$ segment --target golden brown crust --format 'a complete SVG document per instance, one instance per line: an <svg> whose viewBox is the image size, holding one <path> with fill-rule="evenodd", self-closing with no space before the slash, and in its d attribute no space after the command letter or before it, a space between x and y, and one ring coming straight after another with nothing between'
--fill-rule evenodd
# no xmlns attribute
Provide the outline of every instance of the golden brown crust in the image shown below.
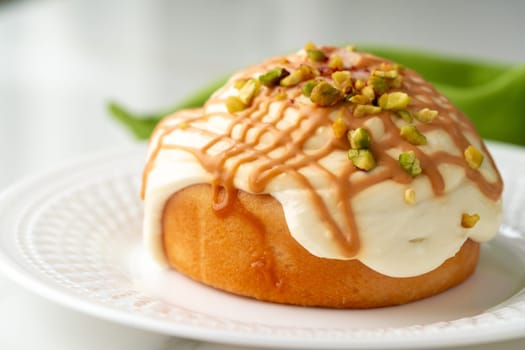
<svg viewBox="0 0 525 350"><path fill-rule="evenodd" d="M368 308L402 304L436 294L458 284L471 275L476 266L479 253L479 244L470 240L466 241L458 253L436 269L423 275L407 278L392 278L373 271L357 260L342 260L326 259L313 256L294 240L289 233L280 203L269 195L253 195L238 190L229 212L219 215L211 208L212 194L210 185L194 185L175 193L166 204L163 217L163 241L167 258L171 266L188 276L205 284L234 293L272 302L301 305L340 308Z"/></svg>

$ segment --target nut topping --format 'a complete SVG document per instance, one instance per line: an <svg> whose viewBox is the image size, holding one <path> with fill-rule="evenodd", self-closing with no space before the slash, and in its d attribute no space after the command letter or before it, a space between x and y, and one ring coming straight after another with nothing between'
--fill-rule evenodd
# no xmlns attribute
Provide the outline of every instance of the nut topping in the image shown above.
<svg viewBox="0 0 525 350"><path fill-rule="evenodd" d="M404 202L410 205L414 204L416 200L416 195L415 191L411 188L409 188L405 190L404 195Z"/></svg>
<svg viewBox="0 0 525 350"><path fill-rule="evenodd" d="M264 85L270 87L279 85L279 84L282 79L290 74L287 70L283 68L278 67L268 71L268 72L260 76L259 77L259 81Z"/></svg>
<svg viewBox="0 0 525 350"><path fill-rule="evenodd" d="M320 106L325 107L334 105L343 99L343 95L341 91L337 89L328 82L323 81L318 84L312 89L310 97L311 101Z"/></svg>
<svg viewBox="0 0 525 350"><path fill-rule="evenodd" d="M367 149L350 149L348 152L348 156L351 161L356 168L366 171L372 170L376 165L375 159L371 151Z"/></svg>
<svg viewBox="0 0 525 350"><path fill-rule="evenodd" d="M233 113L235 113L243 110L247 108L247 105L243 103L239 97L235 96L228 96L225 102L228 112Z"/></svg>
<svg viewBox="0 0 525 350"><path fill-rule="evenodd" d="M423 123L427 123L432 121L437 117L438 113L437 111L428 109L429 108L424 108L424 109L414 112L414 117L419 121Z"/></svg>
<svg viewBox="0 0 525 350"><path fill-rule="evenodd" d="M400 165L407 173L413 177L417 176L417 175L421 174L422 170L421 168L419 159L418 159L413 151L409 151L400 154L398 159Z"/></svg>
<svg viewBox="0 0 525 350"><path fill-rule="evenodd" d="M405 125L401 127L400 132L400 136L404 138L405 140L414 145L423 145L427 144L427 139L424 135L420 133L416 126L412 125Z"/></svg>
<svg viewBox="0 0 525 350"><path fill-rule="evenodd" d="M371 139L370 135L366 129L362 128L358 128L349 132L348 133L348 138L352 149L368 149L370 145L371 141Z"/></svg>
<svg viewBox="0 0 525 350"><path fill-rule="evenodd" d="M370 105L363 105L359 104L361 105L356 105L353 111L353 113L354 117L359 118L368 115L372 115L381 112L381 108L376 106Z"/></svg>
<svg viewBox="0 0 525 350"><path fill-rule="evenodd" d="M483 161L484 157L482 153L474 147L470 145L465 149L464 153L464 157L466 161L470 168L474 169L478 169L481 165Z"/></svg>
<svg viewBox="0 0 525 350"><path fill-rule="evenodd" d="M394 92L390 93L386 93L381 96L378 101L379 105L382 109L395 111L405 109L408 105L411 99L406 93L402 92Z"/></svg>
<svg viewBox="0 0 525 350"><path fill-rule="evenodd" d="M465 228L471 228L475 226L478 221L479 221L480 217L478 214L474 214L470 215L466 213L463 213L462 215L461 222L461 226Z"/></svg>

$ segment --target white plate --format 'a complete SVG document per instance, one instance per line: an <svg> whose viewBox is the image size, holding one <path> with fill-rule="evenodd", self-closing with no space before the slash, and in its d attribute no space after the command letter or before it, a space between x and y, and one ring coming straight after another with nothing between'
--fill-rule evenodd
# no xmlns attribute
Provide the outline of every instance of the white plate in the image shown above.
<svg viewBox="0 0 525 350"><path fill-rule="evenodd" d="M525 336L525 177L525 149L491 142L491 148L506 182L504 198L504 223L497 238L483 245L479 266L474 275L463 284L438 296L403 306L370 310L335 310L277 305L235 296L195 283L173 271L154 271L140 249L142 206L138 193L140 174L145 152L140 148L87 158L20 183L0 195L0 265L11 278L42 296L86 313L132 326L171 335L217 342L271 347L332 348L419 348L479 343Z"/></svg>

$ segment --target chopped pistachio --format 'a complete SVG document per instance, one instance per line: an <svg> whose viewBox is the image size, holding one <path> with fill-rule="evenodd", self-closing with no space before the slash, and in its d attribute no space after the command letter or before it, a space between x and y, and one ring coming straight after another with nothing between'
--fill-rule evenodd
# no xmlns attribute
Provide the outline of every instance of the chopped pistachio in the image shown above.
<svg viewBox="0 0 525 350"><path fill-rule="evenodd" d="M389 80L388 84L390 88L400 88L402 87L403 77L400 75L399 75L394 79Z"/></svg>
<svg viewBox="0 0 525 350"><path fill-rule="evenodd" d="M314 50L318 48L317 47L312 41L308 41L304 46L304 50L306 51L310 50Z"/></svg>
<svg viewBox="0 0 525 350"><path fill-rule="evenodd" d="M404 199L405 203L410 204L410 205L415 203L416 199L416 195L415 191L411 188L409 188L405 190L404 195Z"/></svg>
<svg viewBox="0 0 525 350"><path fill-rule="evenodd" d="M421 122L426 123L433 121L437 116L439 111L428 109L429 108L425 108L418 111L414 112L414 116L417 120Z"/></svg>
<svg viewBox="0 0 525 350"><path fill-rule="evenodd" d="M414 145L423 145L427 144L427 140L426 136L420 133L416 126L412 125L405 125L401 127L400 132L400 136L402 137L410 143Z"/></svg>
<svg viewBox="0 0 525 350"><path fill-rule="evenodd" d="M342 57L336 54L332 54L334 55L331 55L329 61L328 66L333 69L342 69L343 67L343 62Z"/></svg>
<svg viewBox="0 0 525 350"><path fill-rule="evenodd" d="M470 145L465 149L464 153L464 157L466 161L470 168L474 169L478 169L481 165L483 161L484 157L482 153L474 147Z"/></svg>
<svg viewBox="0 0 525 350"><path fill-rule="evenodd" d="M370 145L371 141L371 137L367 130L363 128L357 128L357 129L349 131L347 135L348 138L352 149L368 149Z"/></svg>
<svg viewBox="0 0 525 350"><path fill-rule="evenodd" d="M368 85L372 87L379 95L384 94L388 89L388 85L385 79L386 78L371 75L368 80Z"/></svg>
<svg viewBox="0 0 525 350"><path fill-rule="evenodd" d="M385 72L385 78L390 79L396 79L399 75L398 71L396 70L390 70Z"/></svg>
<svg viewBox="0 0 525 350"><path fill-rule="evenodd" d="M409 123L413 122L413 118L410 112L406 110L400 110L395 113L402 118L405 122Z"/></svg>
<svg viewBox="0 0 525 350"><path fill-rule="evenodd" d="M352 86L351 73L350 71L339 71L332 73L332 75L331 76L334 82L334 85L344 93L345 93L351 90Z"/></svg>
<svg viewBox="0 0 525 350"><path fill-rule="evenodd" d="M299 70L292 72L289 76L288 76L281 80L280 85L282 86L289 87L294 86L298 84L302 81L304 80L303 73Z"/></svg>
<svg viewBox="0 0 525 350"><path fill-rule="evenodd" d="M340 138L346 133L347 127L342 117L338 117L332 124L332 128L335 136L336 138Z"/></svg>
<svg viewBox="0 0 525 350"><path fill-rule="evenodd" d="M360 90L366 86L365 82L361 80L356 80L355 85L355 89Z"/></svg>
<svg viewBox="0 0 525 350"><path fill-rule="evenodd" d="M235 80L233 85L235 89L240 90L244 85L247 81L247 79L243 78Z"/></svg>
<svg viewBox="0 0 525 350"><path fill-rule="evenodd" d="M301 71L295 71L288 76L281 80L280 85L286 87L290 87L294 86L298 84L304 80L304 78Z"/></svg>
<svg viewBox="0 0 525 350"><path fill-rule="evenodd" d="M316 49L309 49L307 50L306 50L308 58L313 61L316 62L322 62L326 60L327 58L325 54L321 51Z"/></svg>
<svg viewBox="0 0 525 350"><path fill-rule="evenodd" d="M259 81L264 85L270 87L278 85L282 79L290 74L286 69L279 67L270 70L264 74L260 76L259 77Z"/></svg>
<svg viewBox="0 0 525 350"><path fill-rule="evenodd" d="M358 105L365 105L370 103L371 102L369 98L366 96L362 94L355 94L357 95L353 95L349 100L351 102Z"/></svg>
<svg viewBox="0 0 525 350"><path fill-rule="evenodd" d="M239 98L245 105L249 105L251 104L253 99L259 90L260 86L259 80L255 79L250 79L246 81L242 87L239 92Z"/></svg>
<svg viewBox="0 0 525 350"><path fill-rule="evenodd" d="M299 68L303 73L304 76L307 77L312 77L319 76L320 74L319 70L313 66L306 64L301 64Z"/></svg>
<svg viewBox="0 0 525 350"><path fill-rule="evenodd" d="M411 99L406 93L402 92L393 92L391 93L386 93L381 96L378 101L379 105L382 109L389 110L398 110L405 109L409 104Z"/></svg>
<svg viewBox="0 0 525 350"><path fill-rule="evenodd" d="M294 86L305 80L312 78L315 74L311 66L303 64L299 67L299 68L286 77L281 80L280 83L283 86L287 87Z"/></svg>
<svg viewBox="0 0 525 350"><path fill-rule="evenodd" d="M247 106L243 103L239 97L235 96L228 96L225 102L227 109L230 113L233 113L241 111L247 108Z"/></svg>
<svg viewBox="0 0 525 350"><path fill-rule="evenodd" d="M310 97L311 101L320 106L326 107L327 106L331 106L337 103L344 98L344 96L341 91L337 89L328 82L321 82L312 89Z"/></svg>
<svg viewBox="0 0 525 350"><path fill-rule="evenodd" d="M398 71L402 69L403 69L401 65L396 63L388 62L382 62L380 66L380 70L385 71L393 70Z"/></svg>
<svg viewBox="0 0 525 350"><path fill-rule="evenodd" d="M354 117L358 118L362 117L366 115L372 115L381 112L381 108L376 106L370 105L356 105L353 111L353 113Z"/></svg>
<svg viewBox="0 0 525 350"><path fill-rule="evenodd" d="M319 82L320 81L312 80L308 80L302 87L302 92L304 96L309 97L310 97L311 93L313 89Z"/></svg>
<svg viewBox="0 0 525 350"><path fill-rule="evenodd" d="M397 78L398 74L398 71L394 69L386 71L382 70L376 70L371 73L375 76L384 78L389 79L393 79Z"/></svg>
<svg viewBox="0 0 525 350"><path fill-rule="evenodd" d="M374 90L371 86L367 86L362 89L361 93L371 101L375 98L375 95Z"/></svg>
<svg viewBox="0 0 525 350"><path fill-rule="evenodd" d="M352 93L347 93L349 94L345 95L344 100L345 102L349 102L351 98L355 96L356 94L354 92L350 92Z"/></svg>
<svg viewBox="0 0 525 350"><path fill-rule="evenodd" d="M417 176L417 175L421 174L422 170L421 168L419 159L418 159L413 151L409 151L400 154L398 160L400 165L407 173L413 177Z"/></svg>
<svg viewBox="0 0 525 350"><path fill-rule="evenodd" d="M362 170L368 171L372 169L376 166L376 162L374 157L371 151L367 149L350 149L348 152L348 157L352 162L354 166Z"/></svg>
<svg viewBox="0 0 525 350"><path fill-rule="evenodd" d="M478 214L474 214L470 215L465 213L462 214L461 222L461 226L465 228L471 228L475 226L478 221L479 221L480 217Z"/></svg>

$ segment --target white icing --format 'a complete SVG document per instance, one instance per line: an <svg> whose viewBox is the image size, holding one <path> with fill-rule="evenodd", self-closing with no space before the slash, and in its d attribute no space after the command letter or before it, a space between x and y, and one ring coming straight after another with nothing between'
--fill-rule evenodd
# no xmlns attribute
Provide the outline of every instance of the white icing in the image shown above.
<svg viewBox="0 0 525 350"><path fill-rule="evenodd" d="M488 240L496 234L501 218L501 200L495 201L486 198L473 181L466 177L464 168L450 164L443 164L438 167L445 181L445 195L437 196L433 193L429 180L425 175L418 176L408 185L402 185L391 180L383 181L364 190L354 197L351 204L358 230L361 247L357 256L351 257L345 255L310 199L311 194L291 175L284 173L273 178L263 191L272 195L281 203L289 230L294 239L311 253L320 257L340 259L356 258L371 268L388 276L399 277L415 276L433 270L458 251L467 238L480 242ZM145 196L144 238L146 247L160 263L166 264L161 238L161 222L164 205L168 198L177 191L192 184L209 183L213 178L192 154L181 150L161 148L148 177ZM339 227L344 227L345 216L328 176L339 175L341 164L348 161L346 152L336 150L318 161L325 170L320 170L318 166L311 164L299 169L299 173L307 177L328 210ZM162 140L164 145L180 145L202 148L212 137L194 130L176 129ZM196 122L194 126L217 133L226 131L232 119L220 115L226 109L221 103L207 105L205 112L209 117L206 122ZM455 148L447 132L436 130L427 134L428 144L420 147L427 155L438 151L457 156L463 152ZM261 160L256 160L240 165L234 180L235 188L251 193L248 179ZM322 126L305 145L304 153L318 149L333 130ZM380 118L372 117L364 124L376 141L385 136L385 126ZM288 109L276 127L283 131L297 123L298 114L295 109ZM485 161L480 169L482 175L489 182L498 181L498 174L489 161ZM461 213L477 213L481 218L473 228L467 229L461 226ZM207 150L210 155L216 155L233 145L232 141L222 141ZM254 149L263 149L273 143L276 135L269 133L263 135ZM274 121L277 117L280 102L273 102L268 114L263 120ZM416 194L415 204L406 204L403 199L403 192L410 187ZM470 142L478 149L483 149L477 136L467 135ZM403 150L394 148L386 151L388 155L396 159ZM216 93L224 97L234 93L231 87L226 87ZM150 153L160 141L158 132L152 137ZM356 171L350 178L350 185L366 174ZM226 160L226 168L236 163L242 154ZM279 157L283 150L278 148L269 153L268 157ZM233 138L240 133L242 128L235 126ZM256 132L248 132L248 140L254 140ZM176 124L183 121L173 117L168 123ZM399 118L393 121L399 125L405 123ZM309 123L303 122L299 126L306 129ZM381 171L380 166L372 171Z"/></svg>

